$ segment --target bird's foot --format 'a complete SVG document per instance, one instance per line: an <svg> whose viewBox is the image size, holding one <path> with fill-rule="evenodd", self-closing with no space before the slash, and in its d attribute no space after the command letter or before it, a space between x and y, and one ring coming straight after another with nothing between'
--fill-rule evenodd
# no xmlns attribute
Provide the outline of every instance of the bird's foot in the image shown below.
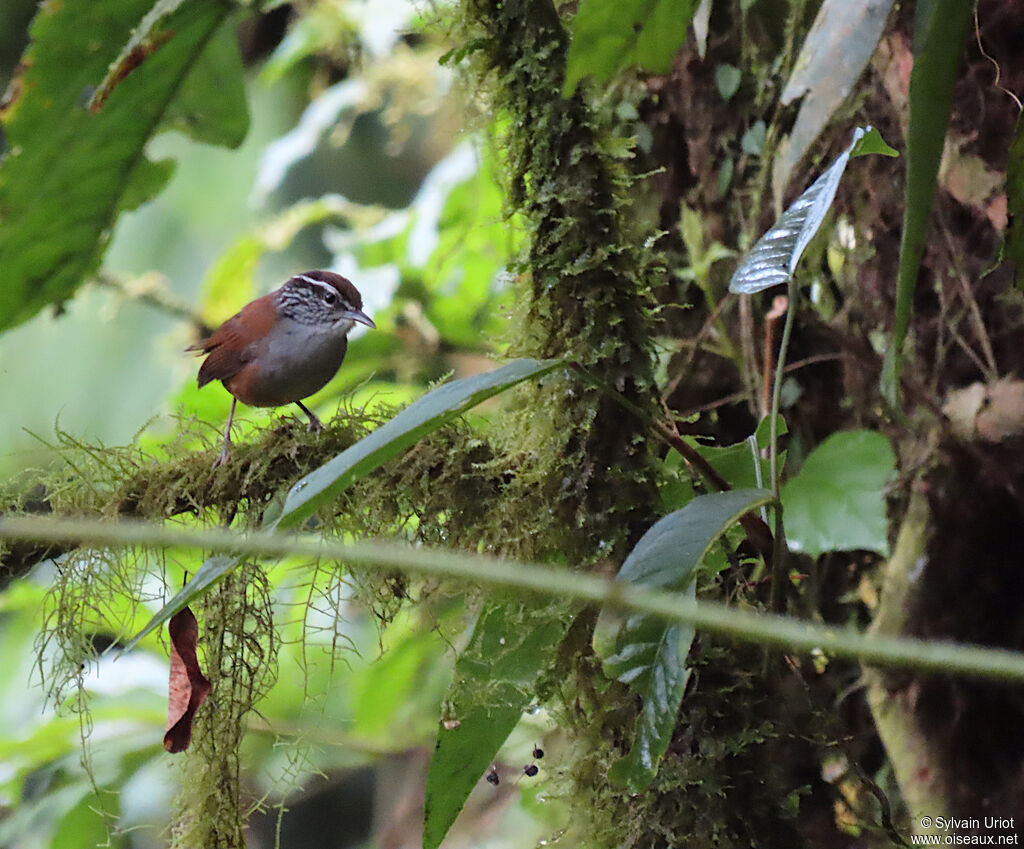
<svg viewBox="0 0 1024 849"><path fill-rule="evenodd" d="M301 402L301 401L297 401L296 404L309 418L309 423L308 428L309 432L318 433L322 432L324 430L324 426L318 417L307 407Z"/></svg>
<svg viewBox="0 0 1024 849"><path fill-rule="evenodd" d="M226 443L223 447L221 452L217 459L213 462L212 468L216 469L226 464L230 456L230 445Z"/></svg>

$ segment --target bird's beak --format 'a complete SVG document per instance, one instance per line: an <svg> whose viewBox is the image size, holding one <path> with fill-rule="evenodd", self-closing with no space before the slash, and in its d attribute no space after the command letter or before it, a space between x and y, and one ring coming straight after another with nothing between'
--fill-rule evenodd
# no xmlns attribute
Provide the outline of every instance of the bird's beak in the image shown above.
<svg viewBox="0 0 1024 849"><path fill-rule="evenodd" d="M376 329L375 323L364 313L359 310L351 310L343 312L341 318L351 320L355 322L363 324L372 329Z"/></svg>

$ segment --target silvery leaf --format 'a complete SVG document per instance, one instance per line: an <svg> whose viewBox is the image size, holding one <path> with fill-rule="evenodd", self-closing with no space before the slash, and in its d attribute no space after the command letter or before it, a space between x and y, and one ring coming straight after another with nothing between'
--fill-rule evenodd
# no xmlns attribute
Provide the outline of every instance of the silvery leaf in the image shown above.
<svg viewBox="0 0 1024 849"><path fill-rule="evenodd" d="M865 128L856 128L851 145L835 161L786 211L773 227L761 237L734 273L730 281L729 290L736 293L752 294L789 281L804 251L823 221L834 199L838 185L856 144L866 133Z"/></svg>

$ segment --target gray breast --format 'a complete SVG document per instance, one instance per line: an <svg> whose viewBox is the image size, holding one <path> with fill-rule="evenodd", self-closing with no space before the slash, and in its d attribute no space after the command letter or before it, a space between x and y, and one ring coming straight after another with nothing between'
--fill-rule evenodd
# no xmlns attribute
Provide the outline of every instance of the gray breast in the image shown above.
<svg viewBox="0 0 1024 849"><path fill-rule="evenodd" d="M347 329L329 328L314 330L309 326L284 318L279 320L276 331L267 338L260 354L267 406L275 406L301 400L315 393L331 380L341 365L347 349Z"/></svg>

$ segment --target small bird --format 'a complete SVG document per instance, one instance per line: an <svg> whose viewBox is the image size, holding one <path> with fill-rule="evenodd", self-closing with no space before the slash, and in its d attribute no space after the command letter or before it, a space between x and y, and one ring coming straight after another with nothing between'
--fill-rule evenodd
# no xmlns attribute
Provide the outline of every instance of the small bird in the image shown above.
<svg viewBox="0 0 1024 849"><path fill-rule="evenodd" d="M362 310L362 298L355 286L346 278L330 271L314 270L295 275L278 289L251 302L207 337L186 349L207 355L198 372L199 388L214 380L220 380L233 397L221 453L214 467L224 464L230 453L230 433L237 401L253 406L269 407L295 403L307 414L311 431L322 431L321 421L301 402L328 383L341 366L347 347L347 335L357 322L374 329L376 325Z"/></svg>

